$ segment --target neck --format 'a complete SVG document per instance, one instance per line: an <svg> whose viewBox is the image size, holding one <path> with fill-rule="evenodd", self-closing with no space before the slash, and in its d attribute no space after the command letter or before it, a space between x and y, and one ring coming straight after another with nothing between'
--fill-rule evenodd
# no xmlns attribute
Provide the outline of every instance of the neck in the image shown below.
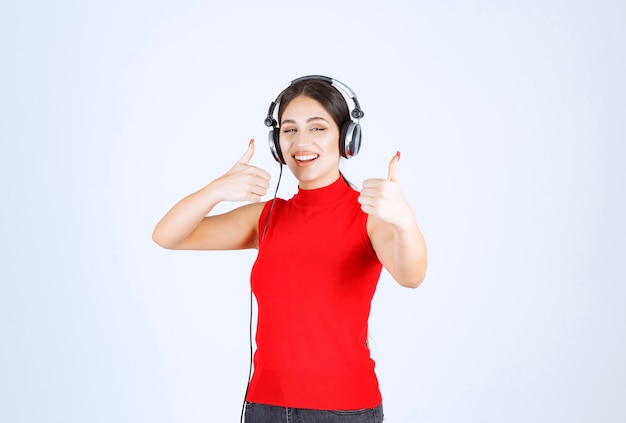
<svg viewBox="0 0 626 423"><path fill-rule="evenodd" d="M314 189L307 190L305 189L299 188L297 194L293 197L294 205L301 207L323 207L334 203L345 196L348 192L353 191L344 180L343 178L339 177L329 185Z"/></svg>
<svg viewBox="0 0 626 423"><path fill-rule="evenodd" d="M337 168L337 171L327 175L324 178L312 180L298 180L298 187L303 190L310 190L322 188L330 185L334 183L338 179L341 174Z"/></svg>

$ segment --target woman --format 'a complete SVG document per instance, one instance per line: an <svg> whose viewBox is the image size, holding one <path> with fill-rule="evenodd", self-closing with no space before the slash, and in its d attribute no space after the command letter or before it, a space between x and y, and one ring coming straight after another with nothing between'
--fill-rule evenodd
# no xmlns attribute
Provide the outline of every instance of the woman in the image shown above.
<svg viewBox="0 0 626 423"><path fill-rule="evenodd" d="M258 303L257 348L254 358L254 372L246 397L246 422L382 422L382 400L367 343L367 325L371 302L383 266L401 286L415 288L422 282L426 271L426 246L411 207L404 198L397 174L399 152L389 161L388 178L365 180L360 194L346 182L339 170L340 158L357 154L360 138L344 96L336 87L348 87L327 77L311 76L295 80L275 98L269 112L270 142L275 158L286 165L298 180L298 192L288 201L276 198L268 202L260 202L269 187L270 173L249 164L255 149L253 139L244 154L228 172L179 202L163 218L154 229L153 240L164 248L218 250L254 248L259 250L251 275L251 286ZM248 201L252 202L220 215L209 215L214 206L221 201ZM354 95L354 117L363 116ZM276 102L278 106L277 121L271 116Z"/></svg>

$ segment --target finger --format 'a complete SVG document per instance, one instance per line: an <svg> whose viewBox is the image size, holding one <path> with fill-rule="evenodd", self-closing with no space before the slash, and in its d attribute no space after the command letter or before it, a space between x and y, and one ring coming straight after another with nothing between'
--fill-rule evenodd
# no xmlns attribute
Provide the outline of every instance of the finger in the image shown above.
<svg viewBox="0 0 626 423"><path fill-rule="evenodd" d="M255 175L260 178L265 180L266 181L270 181L271 179L271 174L264 170L260 168L255 168Z"/></svg>
<svg viewBox="0 0 626 423"><path fill-rule="evenodd" d="M267 189L263 187L257 185L251 187L249 193L261 197L267 194Z"/></svg>
<svg viewBox="0 0 626 423"><path fill-rule="evenodd" d="M376 197L380 192L380 190L376 187L363 187L360 192L360 196L365 197Z"/></svg>
<svg viewBox="0 0 626 423"><path fill-rule="evenodd" d="M270 184L270 180L262 177L257 176L254 181L254 185L265 189L269 188Z"/></svg>
<svg viewBox="0 0 626 423"><path fill-rule="evenodd" d="M398 151L392 158L389 163L388 168L388 180L393 181L398 181L398 169L397 169L400 158L401 153Z"/></svg>
<svg viewBox="0 0 626 423"><path fill-rule="evenodd" d="M373 215L375 213L375 209L373 206L366 204L361 204L361 210L365 213L369 215Z"/></svg>
<svg viewBox="0 0 626 423"><path fill-rule="evenodd" d="M254 139L251 139L249 143L248 148L244 154L238 161L238 163L247 164L248 164L251 158L253 157L255 149L254 144Z"/></svg>
<svg viewBox="0 0 626 423"><path fill-rule="evenodd" d="M387 180L383 179L377 178L371 178L373 179L368 179L362 182L362 189L369 188L375 188L381 185L381 183L385 182Z"/></svg>
<svg viewBox="0 0 626 423"><path fill-rule="evenodd" d="M360 195L357 200L362 206L372 206L374 203L374 201L372 197L365 195Z"/></svg>

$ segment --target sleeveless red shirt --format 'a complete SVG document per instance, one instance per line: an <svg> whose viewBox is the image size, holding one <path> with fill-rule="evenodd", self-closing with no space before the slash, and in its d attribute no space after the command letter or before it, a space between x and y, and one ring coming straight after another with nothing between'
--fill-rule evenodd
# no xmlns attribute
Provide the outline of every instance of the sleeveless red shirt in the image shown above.
<svg viewBox="0 0 626 423"><path fill-rule="evenodd" d="M301 190L289 201L276 199L265 235L262 236L271 203L267 203L259 221L259 252L251 274L251 283L258 305L258 317L256 338L257 348L254 358L254 373L248 390L247 401L285 407L336 410L347 410L376 407L383 402L367 345L368 321L372 299L379 279L382 267L371 245L366 229L367 215L363 213L357 200L359 194L340 177L335 183L319 189Z"/></svg>

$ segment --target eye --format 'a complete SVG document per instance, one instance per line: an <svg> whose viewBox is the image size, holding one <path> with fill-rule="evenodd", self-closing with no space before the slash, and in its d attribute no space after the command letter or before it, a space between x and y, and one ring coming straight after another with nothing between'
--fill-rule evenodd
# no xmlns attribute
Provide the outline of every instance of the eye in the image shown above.
<svg viewBox="0 0 626 423"><path fill-rule="evenodd" d="M286 133L292 133L296 131L296 129L294 128L286 128L281 132Z"/></svg>
<svg viewBox="0 0 626 423"><path fill-rule="evenodd" d="M327 128L319 127L315 127L311 128L311 131L323 131Z"/></svg>

